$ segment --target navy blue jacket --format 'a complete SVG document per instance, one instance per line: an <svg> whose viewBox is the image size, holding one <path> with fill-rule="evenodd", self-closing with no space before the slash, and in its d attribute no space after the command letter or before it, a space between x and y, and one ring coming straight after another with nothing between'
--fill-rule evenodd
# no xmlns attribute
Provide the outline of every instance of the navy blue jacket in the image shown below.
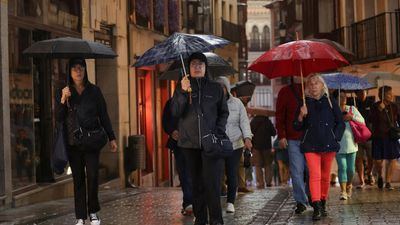
<svg viewBox="0 0 400 225"><path fill-rule="evenodd" d="M341 111L335 100L331 99L332 107L330 105L327 97L323 95L319 100L307 97L306 99L306 103L308 111L308 115L304 118L302 122L298 122L299 109L293 124L296 130L305 130L300 146L303 153L308 152L336 152L341 148L339 143L343 135L345 129L345 125Z"/></svg>

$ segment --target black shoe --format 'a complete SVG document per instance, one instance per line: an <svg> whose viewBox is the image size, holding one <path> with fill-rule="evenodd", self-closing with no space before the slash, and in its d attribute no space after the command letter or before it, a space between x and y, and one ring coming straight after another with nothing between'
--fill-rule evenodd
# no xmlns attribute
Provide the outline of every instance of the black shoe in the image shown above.
<svg viewBox="0 0 400 225"><path fill-rule="evenodd" d="M382 189L383 187L383 178L382 177L378 177L378 179L377 184L379 189Z"/></svg>
<svg viewBox="0 0 400 225"><path fill-rule="evenodd" d="M321 202L319 201L315 202L314 203L313 201L312 206L314 209L312 217L313 222L314 221L316 221L321 219Z"/></svg>
<svg viewBox="0 0 400 225"><path fill-rule="evenodd" d="M304 212L306 210L306 206L300 203L297 203L295 211L296 214L300 214Z"/></svg>
<svg viewBox="0 0 400 225"><path fill-rule="evenodd" d="M321 212L321 217L327 217L328 213L327 215L326 206L326 200L321 200L321 207L320 214Z"/></svg>

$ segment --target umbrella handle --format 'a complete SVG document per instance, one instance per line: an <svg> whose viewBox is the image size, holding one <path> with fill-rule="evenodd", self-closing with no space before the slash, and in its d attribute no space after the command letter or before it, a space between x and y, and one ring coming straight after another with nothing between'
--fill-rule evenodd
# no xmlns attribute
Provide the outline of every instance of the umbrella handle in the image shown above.
<svg viewBox="0 0 400 225"><path fill-rule="evenodd" d="M301 79L302 95L303 105L306 105L305 97L305 93L304 80L303 72L302 67L302 63L300 60L300 69Z"/></svg>
<svg viewBox="0 0 400 225"><path fill-rule="evenodd" d="M182 65L184 72L184 76L187 76L186 69L184 64L184 60L183 59L182 54L180 54L180 57ZM192 89L190 88L188 89L189 95L189 104L192 104L192 97L191 92L192 94Z"/></svg>

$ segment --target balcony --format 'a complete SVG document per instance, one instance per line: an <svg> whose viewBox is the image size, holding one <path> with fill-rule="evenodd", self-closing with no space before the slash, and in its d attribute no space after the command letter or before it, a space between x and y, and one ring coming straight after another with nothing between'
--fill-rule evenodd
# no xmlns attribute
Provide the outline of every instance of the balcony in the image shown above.
<svg viewBox="0 0 400 225"><path fill-rule="evenodd" d="M394 58L400 56L400 11L388 12L360 21L349 26L340 28L332 32L332 39L340 43L341 43L355 54L355 58L352 63L365 63Z"/></svg>
<svg viewBox="0 0 400 225"><path fill-rule="evenodd" d="M221 19L222 21L222 37L232 42L240 42L240 36L241 26L238 25L230 22L223 19Z"/></svg>

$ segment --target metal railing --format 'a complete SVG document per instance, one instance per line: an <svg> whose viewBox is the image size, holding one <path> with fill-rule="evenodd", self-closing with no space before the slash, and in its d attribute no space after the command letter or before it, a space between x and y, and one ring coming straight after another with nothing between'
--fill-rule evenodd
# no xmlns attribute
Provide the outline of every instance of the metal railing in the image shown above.
<svg viewBox="0 0 400 225"><path fill-rule="evenodd" d="M230 22L223 19L221 19L222 21L222 37L223 37L230 41L235 42L239 42L240 40L240 28L241 26Z"/></svg>
<svg viewBox="0 0 400 225"><path fill-rule="evenodd" d="M332 32L333 38L336 41L342 44L354 53L355 57L352 63L364 63L379 60L394 58L400 56L400 11L388 12L360 21L349 26L340 28Z"/></svg>

